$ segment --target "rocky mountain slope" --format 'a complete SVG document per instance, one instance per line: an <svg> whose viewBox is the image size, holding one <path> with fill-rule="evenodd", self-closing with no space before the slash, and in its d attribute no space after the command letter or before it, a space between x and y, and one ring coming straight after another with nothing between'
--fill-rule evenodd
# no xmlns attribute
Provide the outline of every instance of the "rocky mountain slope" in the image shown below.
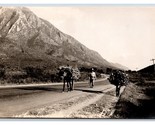
<svg viewBox="0 0 155 125"><path fill-rule="evenodd" d="M63 64L77 64L80 66L85 66L106 67L114 67L110 63L101 57L98 53L94 51L89 49L85 46L72 37L68 35L63 33L47 21L36 16L33 12L28 9L24 7L0 7L0 55L1 63L3 63L7 65L22 67L28 65L44 65L45 67L45 62L47 65L51 65L56 67Z"/></svg>

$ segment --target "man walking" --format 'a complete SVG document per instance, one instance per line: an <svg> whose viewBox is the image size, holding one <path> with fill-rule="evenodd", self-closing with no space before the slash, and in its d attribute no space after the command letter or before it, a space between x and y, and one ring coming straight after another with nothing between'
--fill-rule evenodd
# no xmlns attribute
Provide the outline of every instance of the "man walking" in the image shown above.
<svg viewBox="0 0 155 125"><path fill-rule="evenodd" d="M90 83L90 87L93 88L95 79L96 79L96 72L95 74L93 67L92 70L89 76Z"/></svg>

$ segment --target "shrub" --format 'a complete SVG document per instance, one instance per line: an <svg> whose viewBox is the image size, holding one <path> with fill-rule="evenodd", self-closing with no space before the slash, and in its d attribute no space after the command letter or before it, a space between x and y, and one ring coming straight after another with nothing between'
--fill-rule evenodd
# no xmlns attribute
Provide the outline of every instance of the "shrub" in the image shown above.
<svg viewBox="0 0 155 125"><path fill-rule="evenodd" d="M5 74L5 69L4 65L0 65L0 77L1 79L4 78Z"/></svg>
<svg viewBox="0 0 155 125"><path fill-rule="evenodd" d="M24 68L24 69L28 77L38 78L43 75L43 70L42 70L38 68L31 67L28 67Z"/></svg>

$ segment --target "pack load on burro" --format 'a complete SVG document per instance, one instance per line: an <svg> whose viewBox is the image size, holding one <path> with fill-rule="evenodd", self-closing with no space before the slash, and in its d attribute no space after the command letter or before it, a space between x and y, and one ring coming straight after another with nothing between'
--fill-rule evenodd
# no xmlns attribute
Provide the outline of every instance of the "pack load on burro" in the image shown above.
<svg viewBox="0 0 155 125"><path fill-rule="evenodd" d="M80 70L79 72L78 68L72 68L71 66L67 65L68 66L63 66L59 67L59 71L60 69L59 74L63 81L63 92L65 89L65 85L67 82L67 91L72 91L74 88L74 83L73 82L79 79L80 75Z"/></svg>
<svg viewBox="0 0 155 125"><path fill-rule="evenodd" d="M108 79L110 83L116 86L116 96L119 96L120 92L120 90L121 86L125 86L129 83L129 79L127 74L124 72L119 70L115 70L117 71L112 72L109 77Z"/></svg>

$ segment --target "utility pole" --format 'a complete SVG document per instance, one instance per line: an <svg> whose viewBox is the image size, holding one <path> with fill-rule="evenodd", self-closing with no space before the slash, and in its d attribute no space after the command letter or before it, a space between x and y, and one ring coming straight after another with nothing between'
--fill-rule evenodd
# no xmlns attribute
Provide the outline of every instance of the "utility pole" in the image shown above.
<svg viewBox="0 0 155 125"><path fill-rule="evenodd" d="M155 67L154 63L155 59L151 59L150 61L153 61L154 73L155 71Z"/></svg>
<svg viewBox="0 0 155 125"><path fill-rule="evenodd" d="M153 61L153 66L154 64L155 59L152 59L149 61Z"/></svg>

